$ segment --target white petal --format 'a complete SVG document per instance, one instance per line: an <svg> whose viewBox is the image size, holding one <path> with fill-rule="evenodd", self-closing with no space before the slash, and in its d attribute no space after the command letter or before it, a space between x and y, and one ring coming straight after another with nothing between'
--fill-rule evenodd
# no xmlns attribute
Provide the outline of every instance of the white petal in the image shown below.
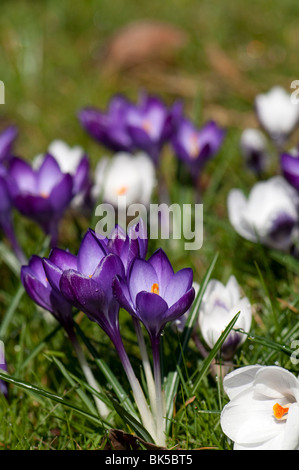
<svg viewBox="0 0 299 470"><path fill-rule="evenodd" d="M247 366L239 368L228 374L224 378L223 383L224 389L229 398L232 399L240 393L249 387L252 387L254 379L256 374L263 366L257 365L253 365L251 366Z"/></svg>
<svg viewBox="0 0 299 470"><path fill-rule="evenodd" d="M286 423L285 432L283 443L283 450L297 450L299 447L299 407L298 402L290 406Z"/></svg>
<svg viewBox="0 0 299 470"><path fill-rule="evenodd" d="M252 227L248 223L246 219L247 207L247 201L244 195L239 189L234 189L229 192L227 202L228 215L230 222L238 234L239 233L243 238L254 242L258 241Z"/></svg>

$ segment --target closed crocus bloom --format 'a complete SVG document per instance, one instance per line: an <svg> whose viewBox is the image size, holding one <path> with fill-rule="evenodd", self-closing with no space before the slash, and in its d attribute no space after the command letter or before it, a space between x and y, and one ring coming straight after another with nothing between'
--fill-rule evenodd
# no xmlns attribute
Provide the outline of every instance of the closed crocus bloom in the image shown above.
<svg viewBox="0 0 299 470"><path fill-rule="evenodd" d="M256 174L259 175L266 169L269 160L268 145L267 139L266 139L264 134L258 129L250 128L246 128L242 133L240 139L240 147L242 156L247 167Z"/></svg>
<svg viewBox="0 0 299 470"><path fill-rule="evenodd" d="M30 259L28 264L21 267L21 280L29 297L38 305L51 313L62 326L69 332L72 330L73 321L72 320L71 306L59 292L53 288L49 281L44 268L43 259L36 255L33 255Z"/></svg>
<svg viewBox="0 0 299 470"><path fill-rule="evenodd" d="M16 157L11 160L9 170L9 178L8 180L10 193L15 207L24 215L38 223L46 233L52 236L52 244L56 242L58 224L64 212L69 205L73 197L73 177L69 174L63 173L55 159L48 153L44 158L39 168L35 170L25 161Z"/></svg>
<svg viewBox="0 0 299 470"><path fill-rule="evenodd" d="M297 235L298 225L298 196L296 190L289 185L282 177L278 176L265 181L256 183L251 190L247 200L241 190L235 189L231 190L228 196L228 211L229 219L233 227L241 236L250 241L263 244L269 247L283 251L289 251L293 245L294 239Z"/></svg>
<svg viewBox="0 0 299 470"><path fill-rule="evenodd" d="M175 273L167 256L163 250L159 248L147 261L137 257L132 263L128 275L127 280L117 276L114 282L114 288L115 296L123 307L134 317L141 321L147 329L150 336L154 341L158 339L166 323L177 319L187 311L193 302L195 293L192 286L193 274L191 268L185 268Z"/></svg>
<svg viewBox="0 0 299 470"><path fill-rule="evenodd" d="M212 158L219 150L224 139L225 131L219 127L215 122L209 122L201 128L197 128L192 122L186 118L182 118L179 124L176 132L172 139L172 144L175 152L179 159L186 163L189 167L192 175L195 178L208 160Z"/></svg>
<svg viewBox="0 0 299 470"><path fill-rule="evenodd" d="M94 107L87 107L82 109L77 115L82 126L88 133L92 137L97 141L113 151L124 151L131 152L134 148L131 138L127 130L127 113L132 105L126 98L120 95L116 95L111 99L107 109L105 112Z"/></svg>
<svg viewBox="0 0 299 470"><path fill-rule="evenodd" d="M257 95L255 99L255 107L258 119L261 125L271 138L279 145L283 144L289 135L297 125L299 120L299 108L296 103L292 103L290 94L280 86L275 86L266 93Z"/></svg>
<svg viewBox="0 0 299 470"><path fill-rule="evenodd" d="M231 276L226 285L217 280L211 280L207 286L201 303L198 320L201 333L208 346L212 349L226 327L238 312L240 313L234 327L236 329L241 329L248 333L251 327L252 315L251 305L247 297L242 296L240 287L235 277ZM221 349L223 356L226 360L231 359L236 350L246 340L246 335L232 330L223 344Z"/></svg>
<svg viewBox="0 0 299 470"><path fill-rule="evenodd" d="M223 409L221 415L221 426L223 431L234 443L234 450L299 450L299 380L286 369L275 366L255 366L243 367L232 372L225 376L223 385L230 401Z"/></svg>
<svg viewBox="0 0 299 470"><path fill-rule="evenodd" d="M108 161L104 169L104 175L100 171L99 176L99 182L95 181L95 185L93 189L93 195L96 200L101 195L102 201L116 207L120 206L125 207L131 204L138 203L148 207L154 187L156 183L155 174L155 169L151 160L146 154L142 153L135 155L124 153L118 153Z"/></svg>

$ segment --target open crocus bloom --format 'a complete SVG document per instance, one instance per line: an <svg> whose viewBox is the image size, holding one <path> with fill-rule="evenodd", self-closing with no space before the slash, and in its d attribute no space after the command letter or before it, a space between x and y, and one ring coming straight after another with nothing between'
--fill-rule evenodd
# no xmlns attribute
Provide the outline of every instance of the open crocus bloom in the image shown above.
<svg viewBox="0 0 299 470"><path fill-rule="evenodd" d="M136 155L125 153L117 153L111 160L107 160L103 176L102 169L103 167L101 161L98 174L96 172L95 184L93 191L93 197L96 199L101 195L103 202L113 205L115 208L119 206L123 208L131 204L138 203L148 207L150 202L153 189L156 183L155 173L155 169L151 160L145 153L139 153Z"/></svg>
<svg viewBox="0 0 299 470"><path fill-rule="evenodd" d="M285 369L275 366L256 366L243 367L234 371L225 376L223 385L230 401L223 409L221 415L221 426L224 433L233 441L235 450L299 450L299 381L295 376Z"/></svg>
<svg viewBox="0 0 299 470"><path fill-rule="evenodd" d="M44 158L40 167L36 171L25 161L16 157L11 160L9 170L8 181L10 193L15 207L24 215L36 221L43 229L46 233L56 237L57 233L57 226L64 212L69 205L73 195L73 180L71 175L63 173L55 159L51 155L47 154Z"/></svg>
<svg viewBox="0 0 299 470"><path fill-rule="evenodd" d="M210 122L198 130L190 120L182 118L179 123L178 128L172 139L172 145L177 156L189 166L193 177L197 177L199 172L207 161L215 155L219 150L225 135L225 131L217 126L215 122Z"/></svg>
<svg viewBox="0 0 299 470"><path fill-rule="evenodd" d="M193 274L191 268L185 268L175 273L166 255L162 249L158 249L147 261L137 257L132 263L128 274L127 279L117 276L114 281L113 286L115 295L120 304L134 317L143 322L152 340L159 337L166 323L175 320L185 313L190 307L194 299L195 292L192 286Z"/></svg>
<svg viewBox="0 0 299 470"><path fill-rule="evenodd" d="M269 161L268 144L264 134L258 129L250 128L246 128L242 133L240 139L240 143L241 153L244 159L246 166L252 171L258 175L264 171Z"/></svg>
<svg viewBox="0 0 299 470"><path fill-rule="evenodd" d="M299 108L297 104L292 103L290 94L280 86L275 86L266 93L257 95L255 99L255 105L257 116L261 125L272 139L280 145L283 143L298 123L299 119Z"/></svg>
<svg viewBox="0 0 299 470"><path fill-rule="evenodd" d="M282 177L278 176L265 181L256 183L252 189L247 200L241 190L235 189L231 190L228 196L228 211L229 219L233 227L241 236L250 241L260 243L275 249L286 251L290 250L297 235L298 225L298 194Z"/></svg>
<svg viewBox="0 0 299 470"><path fill-rule="evenodd" d="M248 333L251 327L252 313L250 302L247 297L242 297L240 287L235 277L231 276L225 286L219 280L210 280L207 286L201 304L199 314L199 325L203 338L210 348L212 349L226 327L236 314L241 312L234 327L236 329L241 329ZM231 331L222 346L222 351L224 359L231 359L236 350L246 340L246 335L236 331Z"/></svg>
<svg viewBox="0 0 299 470"><path fill-rule="evenodd" d="M178 120L181 114L181 107L180 103L175 103L169 110L163 102L156 97L142 94L141 98L136 106L132 106L128 109L127 116L127 129L135 148L139 149L150 155L156 166L158 164L160 152L164 144L172 135L176 128Z"/></svg>

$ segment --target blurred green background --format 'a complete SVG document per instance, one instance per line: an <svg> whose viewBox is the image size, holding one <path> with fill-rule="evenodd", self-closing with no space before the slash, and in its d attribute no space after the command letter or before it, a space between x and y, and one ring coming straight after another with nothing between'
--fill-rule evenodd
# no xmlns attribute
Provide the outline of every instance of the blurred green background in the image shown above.
<svg viewBox="0 0 299 470"><path fill-rule="evenodd" d="M114 92L122 92L135 99L141 87L161 95L169 102L178 97L184 99L186 111L192 112L196 98L200 97L201 120L212 118L227 127L239 129L255 123L253 112L253 100L256 93L267 90L276 83L289 88L292 80L298 79L299 5L295 0L212 1L180 0L165 1L157 0L94 0L68 1L52 0L34 1L2 0L0 20L0 79L5 83L6 105L0 107L0 123L1 129L7 123L16 123L21 127L17 150L22 156L29 159L46 148L51 140L58 137L72 143L83 143L90 152L91 158L96 157L98 148L86 136L79 126L76 115L79 108L91 104L104 108ZM168 38L170 50L167 59L161 57L165 44L162 39L160 47L153 46L156 53L134 65L128 61L117 60L110 71L113 57L107 57L107 45L115 34L119 34L123 27L138 21L154 21L165 22L176 28L184 36ZM137 43L131 40L127 46L133 50ZM121 46L126 46L124 37Z"/></svg>

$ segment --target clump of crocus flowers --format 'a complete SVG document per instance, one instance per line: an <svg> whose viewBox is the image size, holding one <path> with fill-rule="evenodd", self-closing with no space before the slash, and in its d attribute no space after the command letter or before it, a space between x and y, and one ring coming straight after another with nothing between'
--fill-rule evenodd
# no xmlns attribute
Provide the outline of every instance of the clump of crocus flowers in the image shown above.
<svg viewBox="0 0 299 470"><path fill-rule="evenodd" d="M64 328L78 352L78 344L75 336L72 309L74 307L84 312L90 320L96 322L108 336L113 344L122 364L132 390L142 423L152 437L156 444L164 446L166 425L159 350L160 338L166 323L176 320L189 309L194 299L193 274L191 268L185 268L175 273L165 252L159 249L146 260L147 250L147 240L144 222L140 219L137 224L126 231L117 225L108 238L104 238L91 229L86 232L76 255L58 248L53 248L48 258L42 258L34 255L27 266L23 266L21 278L28 294L36 303L51 312ZM149 404L146 399L144 392L134 371L124 345L120 330L119 317L120 306L125 308L132 317L140 348L150 400ZM143 336L142 324L149 333L152 349L154 373L152 374L148 353L145 346L145 340ZM106 409L99 408L100 412L106 418Z"/></svg>

